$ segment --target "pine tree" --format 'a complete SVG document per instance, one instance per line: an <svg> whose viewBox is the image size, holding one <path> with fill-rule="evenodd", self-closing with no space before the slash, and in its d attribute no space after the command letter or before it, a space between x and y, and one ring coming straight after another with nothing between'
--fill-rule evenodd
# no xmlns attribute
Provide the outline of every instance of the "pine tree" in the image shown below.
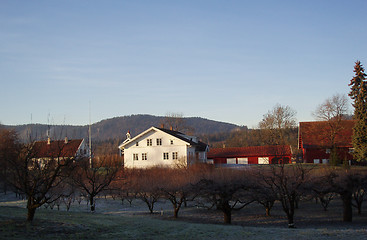
<svg viewBox="0 0 367 240"><path fill-rule="evenodd" d="M367 161L367 89L366 74L364 73L364 69L360 61L357 61L354 68L355 75L351 81L349 85L351 88L349 95L353 101L354 113L354 118L356 121L353 131L353 139L352 139L354 150L354 157L358 162Z"/></svg>

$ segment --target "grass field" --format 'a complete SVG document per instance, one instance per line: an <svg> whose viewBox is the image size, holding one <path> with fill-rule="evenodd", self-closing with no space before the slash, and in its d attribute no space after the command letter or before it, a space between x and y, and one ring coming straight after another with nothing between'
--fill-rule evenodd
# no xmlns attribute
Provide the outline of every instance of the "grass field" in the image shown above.
<svg viewBox="0 0 367 240"><path fill-rule="evenodd" d="M185 221L190 210L183 211L183 217L176 220L169 217L169 209L165 212L167 216L163 217L159 214L150 215L141 203L136 203L131 207L126 204L122 206L119 200L105 199L98 199L97 204L97 213L88 213L88 206L74 203L69 213L62 206L59 210L41 208L37 210L34 222L30 224L25 222L26 216L25 202L4 197L0 202L0 239L116 239L212 239L295 239L299 240L306 239L367 239L367 226L350 227L342 225L313 228L302 228L290 229L283 227L264 226L260 227L251 227L240 225L229 225L206 223L205 218L201 219L201 223ZM163 209L168 203L161 203L156 209Z"/></svg>

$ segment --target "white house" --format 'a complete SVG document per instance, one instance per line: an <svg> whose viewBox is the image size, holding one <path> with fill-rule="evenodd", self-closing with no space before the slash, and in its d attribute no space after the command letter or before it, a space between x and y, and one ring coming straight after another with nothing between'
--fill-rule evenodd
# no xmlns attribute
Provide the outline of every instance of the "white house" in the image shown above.
<svg viewBox="0 0 367 240"><path fill-rule="evenodd" d="M130 133L127 133L127 139L119 146L120 152L124 159L124 167L129 168L147 168L157 166L172 167L187 166L196 163L205 163L207 159L208 145L199 141L195 136L188 136L182 133L175 131L162 128L151 127L133 138L130 137Z"/></svg>

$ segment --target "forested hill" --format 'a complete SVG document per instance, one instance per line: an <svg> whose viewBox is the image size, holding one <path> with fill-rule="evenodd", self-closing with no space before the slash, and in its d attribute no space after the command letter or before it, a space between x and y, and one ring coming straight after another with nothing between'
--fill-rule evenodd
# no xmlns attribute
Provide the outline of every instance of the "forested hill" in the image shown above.
<svg viewBox="0 0 367 240"><path fill-rule="evenodd" d="M132 115L128 116L117 117L100 121L91 125L91 129L93 141L103 141L111 139L125 139L127 131L130 131L131 136L135 136L145 130L152 126L159 127L165 122L166 117L147 115ZM69 139L82 138L88 139L88 126L53 125L49 126L45 124L27 124L29 125L6 126L6 127L15 129L19 134L20 138L25 140L30 134L32 139L45 139L49 130L51 138L58 139L63 139L66 135ZM241 127L238 125L210 120L198 117L190 117L188 118L182 118L181 124L184 124L190 132L189 134L202 135L210 135L220 133L228 133ZM170 127L165 124L166 129Z"/></svg>

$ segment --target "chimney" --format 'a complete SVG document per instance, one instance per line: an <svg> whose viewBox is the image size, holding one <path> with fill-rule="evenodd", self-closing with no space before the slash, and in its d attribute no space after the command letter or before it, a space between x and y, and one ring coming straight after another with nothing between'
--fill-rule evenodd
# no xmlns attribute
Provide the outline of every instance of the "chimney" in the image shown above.
<svg viewBox="0 0 367 240"><path fill-rule="evenodd" d="M66 136L65 139L64 143L67 144L68 142L68 138Z"/></svg>
<svg viewBox="0 0 367 240"><path fill-rule="evenodd" d="M47 142L48 145L50 145L51 141L50 137L48 137Z"/></svg>
<svg viewBox="0 0 367 240"><path fill-rule="evenodd" d="M126 134L126 139L131 139L131 135L129 130Z"/></svg>
<svg viewBox="0 0 367 240"><path fill-rule="evenodd" d="M170 125L170 130L173 131L173 127L171 126Z"/></svg>
<svg viewBox="0 0 367 240"><path fill-rule="evenodd" d="M160 128L164 129L164 125L165 124L161 123Z"/></svg>

